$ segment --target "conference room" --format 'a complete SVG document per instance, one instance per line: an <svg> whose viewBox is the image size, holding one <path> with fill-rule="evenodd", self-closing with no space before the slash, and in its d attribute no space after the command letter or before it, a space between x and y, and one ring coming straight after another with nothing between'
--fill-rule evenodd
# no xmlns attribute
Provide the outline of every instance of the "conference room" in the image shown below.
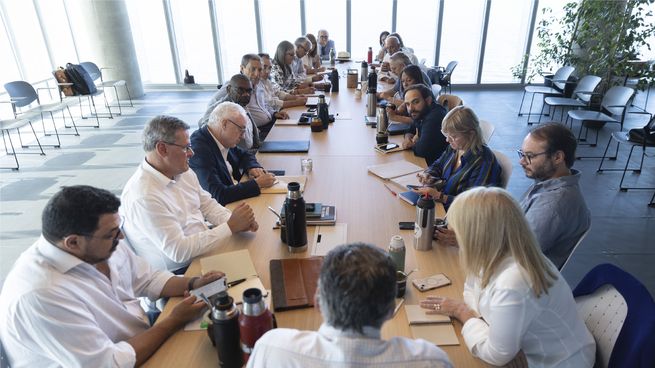
<svg viewBox="0 0 655 368"><path fill-rule="evenodd" d="M416 270L409 276L403 303L382 329L382 338L416 337L405 310L431 295L461 300L466 276L459 264L460 248L435 238L429 250L415 250L415 229L399 229L399 223L417 223L417 208L399 195L413 190L395 176L413 177L430 166L410 149L384 153L375 147L382 110L369 108L368 75L385 45L379 41L382 31L401 34L404 46L430 76L434 103L456 97L479 117L486 147L504 159L505 189L518 203L536 181L523 169L528 160L524 138L550 121L569 126L578 143L572 168L580 174L579 187L590 214L590 226L557 268L572 291L599 265L610 264L635 278L651 301L655 291L652 250L655 179L652 143L627 141L631 129L642 130L651 121L655 108L652 96L654 51L653 16L636 10L629 14L645 19L634 31L648 37L623 46L620 62L610 62L605 70L593 69L583 56L546 59L543 52L556 48L553 34L564 34L571 43L572 23L564 8L568 1L475 0L467 1L342 0L329 2L305 0L235 2L219 1L20 1L0 0L0 46L1 85L23 80L33 87L40 100L23 107L7 88L0 90L0 117L5 153L0 158L0 203L0 278L2 286L21 255L41 237L41 214L48 201L65 186L86 185L105 189L119 197L144 158L142 130L155 115L171 115L190 125L189 135L199 129L197 124L215 93L240 71L243 55L265 53L274 58L279 43L311 34L321 43L320 30L326 30L335 50L333 64L329 56L320 62L331 90L308 93L312 97L325 94L334 120L320 133L296 123L312 106L283 107L289 119L278 119L262 143L281 141L308 142L305 152L256 152L257 161L267 171L278 171L278 190L226 204L231 211L244 202L251 208L260 229L238 234L191 262L186 277L201 276L202 258L247 250L280 327L317 331L324 320L316 307L283 311L274 310L270 260L322 256L341 243L365 242L387 251L392 237L399 234L406 247L405 272ZM308 250L292 254L281 240L278 218L270 209L282 210L287 194L285 184L300 177L304 181L303 200L336 208L336 219L330 224L307 226ZM148 366L217 365L217 355L205 331L179 331L172 335L148 361ZM96 93L65 96L53 73L68 63L82 65L96 81ZM453 317L451 324L457 341L439 345L455 366L484 366L488 364L471 354L462 334L463 324ZM411 282L444 273L452 284L423 292ZM632 90L620 110L602 99L613 86ZM616 122L602 125L580 115L590 102ZM376 168L401 163L418 167L392 176L375 175ZM590 91L578 87L585 76L598 75L603 81ZM435 217L443 220L450 202L435 203ZM171 298L159 319L167 317L181 298ZM404 135L388 135L388 141L403 146ZM574 69L560 81L556 72L569 65ZM584 27L576 35L592 39L592 31ZM576 105L558 105L558 96L570 99ZM394 84L379 80L378 92ZM338 72L338 79L330 81L332 69ZM576 1L577 7L588 6L588 1ZM362 74L362 61L367 61L366 75ZM456 66L447 73L447 66L455 60ZM610 361L611 349L601 357Z"/></svg>

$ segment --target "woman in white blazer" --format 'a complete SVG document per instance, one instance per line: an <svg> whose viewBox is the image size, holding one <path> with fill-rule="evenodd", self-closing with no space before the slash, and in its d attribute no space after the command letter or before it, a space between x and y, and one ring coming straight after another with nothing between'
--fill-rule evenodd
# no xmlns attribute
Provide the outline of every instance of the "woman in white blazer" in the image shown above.
<svg viewBox="0 0 655 368"><path fill-rule="evenodd" d="M543 255L518 203L504 189L479 187L459 194L448 211L448 227L454 231L460 248L460 263L466 275L463 301L432 296L420 303L431 313L445 314L456 318L463 323L462 334L467 345L473 355L493 365L504 365L511 361L522 349L530 367L592 367L595 359L595 342L577 312L571 289L553 264Z"/></svg>

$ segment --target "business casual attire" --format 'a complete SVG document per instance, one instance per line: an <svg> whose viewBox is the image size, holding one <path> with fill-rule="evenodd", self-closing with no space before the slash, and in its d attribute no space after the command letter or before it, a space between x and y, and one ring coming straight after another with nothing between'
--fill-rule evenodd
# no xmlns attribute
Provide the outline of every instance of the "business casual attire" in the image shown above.
<svg viewBox="0 0 655 368"><path fill-rule="evenodd" d="M276 110L267 103L267 94L262 82L260 82L254 86L250 101L246 107L246 109L258 129L260 141L263 141L272 128L276 120L275 116Z"/></svg>
<svg viewBox="0 0 655 368"><path fill-rule="evenodd" d="M433 344L421 339L413 340L402 337L394 337L388 340L382 340L380 336L380 330L369 327L364 327L364 334L353 332L347 332L323 323L318 331L303 331L281 328L271 330L262 336L257 342L246 367L264 367L311 368L356 367L416 368L421 367L453 367L445 353Z"/></svg>
<svg viewBox="0 0 655 368"><path fill-rule="evenodd" d="M192 259L215 248L232 235L227 222L232 212L222 206L207 192L201 188L196 175L192 170L188 170L172 179L165 176L144 160L126 184L121 195L121 205L119 212L126 219L122 230L137 254L144 258L156 269L174 271L188 266ZM214 226L210 230L206 221Z"/></svg>
<svg viewBox="0 0 655 368"><path fill-rule="evenodd" d="M457 158L457 151L448 146L441 156L425 171L433 177L445 179L445 185L441 191L449 197L444 205L447 209L454 199L456 195L470 188L478 186L501 186L501 174L502 170L495 156L489 147L485 145L477 152L469 149L461 158L461 165L456 169L454 168Z"/></svg>
<svg viewBox="0 0 655 368"><path fill-rule="evenodd" d="M148 320L137 298L144 296L154 299L159 298L163 287L173 275L164 271L155 271L142 259L137 257L122 240L108 260L111 278L107 278L92 265L64 251L41 237L21 255L8 275L0 299L0 336L12 367L99 367L103 366L132 367L136 364L136 354L132 346L125 341L149 329Z"/></svg>
<svg viewBox="0 0 655 368"><path fill-rule="evenodd" d="M307 53L302 59L303 64L307 66L308 68L312 69L316 69L321 67L321 61L320 57L317 52L317 54L313 56L308 55Z"/></svg>
<svg viewBox="0 0 655 368"><path fill-rule="evenodd" d="M562 276L550 265L559 277L548 290L539 297L535 296L526 276L526 272L509 256L499 264L498 268L486 286L482 289L479 277L467 276L464 289L464 301L472 309L481 315L484 320L477 318L470 319L462 326L462 334L466 344L473 355L493 365L505 365L521 350L525 353L529 367L566 367L575 368L592 367L595 359L595 342L579 315L569 286Z"/></svg>
<svg viewBox="0 0 655 368"><path fill-rule="evenodd" d="M288 73L285 74L285 72L281 66L276 63L272 63L270 78L285 91L289 93L299 85L299 81L295 77L290 67L289 68Z"/></svg>
<svg viewBox="0 0 655 368"><path fill-rule="evenodd" d="M194 154L189 161L190 166L196 174L199 182L203 189L210 193L213 198L223 205L239 200L256 196L260 194L260 188L254 180L239 182L249 169L261 167L253 154L239 147L227 148L221 145L206 125L191 134L191 143L193 147Z"/></svg>
<svg viewBox="0 0 655 368"><path fill-rule="evenodd" d="M276 111L279 111L283 108L284 100L289 98L290 94L286 92L276 83L267 78L266 80L260 80L260 84L261 84L264 91L264 97L267 104L270 108Z"/></svg>
<svg viewBox="0 0 655 368"><path fill-rule="evenodd" d="M327 45L323 46L319 43L318 42L317 49L317 54L320 56L321 60L329 60L330 52L330 50L334 49L335 51L335 55L336 57L336 52L335 45L333 40L328 40Z"/></svg>
<svg viewBox="0 0 655 368"><path fill-rule="evenodd" d="M560 269L578 241L591 225L591 216L579 187L579 182L581 175L579 171L571 168L571 175L537 182L530 186L521 199L520 204L544 254Z"/></svg>
<svg viewBox="0 0 655 368"><path fill-rule="evenodd" d="M298 84L305 83L305 82L310 83L312 82L312 78L308 76L304 66L303 59L296 56L294 56L291 66L292 73Z"/></svg>
<svg viewBox="0 0 655 368"><path fill-rule="evenodd" d="M246 124L246 130L238 146L248 150L256 151L261 146L260 132L253 118L246 108L248 119L248 124ZM211 99L203 116L199 121L198 125L201 127L207 124L210 116L213 111L220 103L228 101L239 104L231 98L223 88L218 90ZM255 94L255 90L253 90L250 101L252 101Z"/></svg>
<svg viewBox="0 0 655 368"><path fill-rule="evenodd" d="M418 134L418 139L412 149L416 156L425 158L426 164L431 165L445 150L449 146L444 136L441 132L441 127L443 119L447 112L444 107L434 103L427 107L428 111L424 113L417 119L411 123L410 133Z"/></svg>

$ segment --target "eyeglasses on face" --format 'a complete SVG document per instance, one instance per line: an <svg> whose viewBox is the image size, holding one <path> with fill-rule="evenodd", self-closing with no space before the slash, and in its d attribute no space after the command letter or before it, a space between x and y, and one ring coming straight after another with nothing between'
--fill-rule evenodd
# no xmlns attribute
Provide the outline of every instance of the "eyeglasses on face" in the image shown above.
<svg viewBox="0 0 655 368"><path fill-rule="evenodd" d="M231 123L238 128L241 134L244 134L246 131L247 130L246 127L243 127L229 119L226 119L227 121Z"/></svg>
<svg viewBox="0 0 655 368"><path fill-rule="evenodd" d="M520 149L518 149L517 152L519 159L520 160L525 158L529 165L530 163L531 165L531 160L536 157L542 155L549 153L546 151L538 153L533 153L527 152L527 153Z"/></svg>
<svg viewBox="0 0 655 368"><path fill-rule="evenodd" d="M98 236L91 234L78 234L85 237L90 238L96 238L106 240L110 240L114 241L118 240L121 234L122 234L122 230L125 220L123 216L120 216L120 222L116 230L116 234L114 235L110 234L106 235Z"/></svg>
<svg viewBox="0 0 655 368"><path fill-rule="evenodd" d="M330 37L327 35L320 35L319 38L323 39L327 39Z"/></svg>
<svg viewBox="0 0 655 368"><path fill-rule="evenodd" d="M162 141L162 143L179 147L186 153L193 151L192 146L191 144L185 145L181 145L176 143L170 142Z"/></svg>
<svg viewBox="0 0 655 368"><path fill-rule="evenodd" d="M241 95L244 94L251 94L253 90L254 89L250 88L237 87L237 93Z"/></svg>

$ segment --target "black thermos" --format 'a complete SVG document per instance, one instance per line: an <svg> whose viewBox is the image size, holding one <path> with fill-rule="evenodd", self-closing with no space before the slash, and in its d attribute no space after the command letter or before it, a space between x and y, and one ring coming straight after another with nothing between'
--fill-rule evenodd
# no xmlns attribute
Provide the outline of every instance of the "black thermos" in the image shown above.
<svg viewBox="0 0 655 368"><path fill-rule="evenodd" d="M377 74L375 68L376 67L372 67L370 72L368 76L368 92L371 93L376 93L377 91Z"/></svg>
<svg viewBox="0 0 655 368"><path fill-rule="evenodd" d="M217 348L220 368L238 368L243 366L243 354L240 347L239 320L239 310L234 303L233 299L224 291L218 294L218 298L211 312L210 317L212 322L209 326L207 331L212 343Z"/></svg>
<svg viewBox="0 0 655 368"><path fill-rule="evenodd" d="M328 129L329 125L329 110L328 105L325 100L325 96L323 95L318 95L319 101L317 105L317 113L318 117L321 121L323 126L323 129Z"/></svg>
<svg viewBox="0 0 655 368"><path fill-rule="evenodd" d="M288 193L284 204L285 208L285 215L286 235L288 248L291 253L302 252L307 249L306 209L305 208L305 202L300 191L300 184L297 182L290 182L288 185Z"/></svg>
<svg viewBox="0 0 655 368"><path fill-rule="evenodd" d="M335 69L337 68L333 69L330 75L330 81L332 86L331 91L334 92L338 92L339 90L339 75L337 69Z"/></svg>

